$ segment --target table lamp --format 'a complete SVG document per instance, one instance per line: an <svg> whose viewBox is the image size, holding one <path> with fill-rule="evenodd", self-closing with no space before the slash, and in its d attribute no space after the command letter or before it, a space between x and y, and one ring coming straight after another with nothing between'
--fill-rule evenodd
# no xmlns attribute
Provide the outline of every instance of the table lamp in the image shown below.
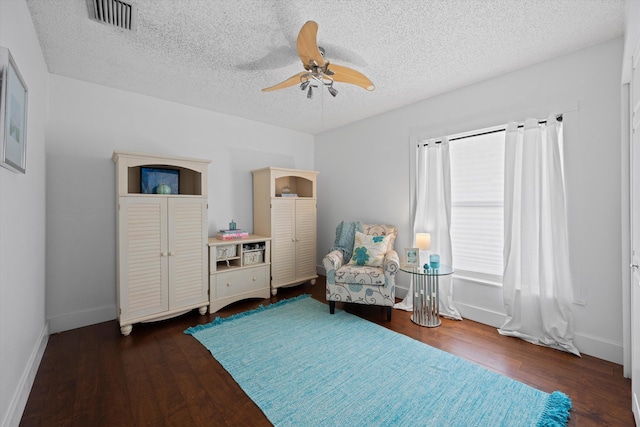
<svg viewBox="0 0 640 427"><path fill-rule="evenodd" d="M428 254L421 254L425 251L429 250L431 245L431 240L430 233L416 233L415 239L416 243L416 247L418 248L420 253L419 258L419 265L421 265L429 260Z"/></svg>

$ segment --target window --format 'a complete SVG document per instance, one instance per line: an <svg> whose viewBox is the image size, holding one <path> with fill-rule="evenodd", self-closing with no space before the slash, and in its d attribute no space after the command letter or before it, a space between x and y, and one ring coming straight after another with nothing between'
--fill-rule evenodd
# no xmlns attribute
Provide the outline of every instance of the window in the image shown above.
<svg viewBox="0 0 640 427"><path fill-rule="evenodd" d="M504 150L505 130L486 134L460 138L452 137L450 143L451 197L451 230L453 266L458 275L492 283L501 284L503 271L503 243L504 227L503 223L504 189Z"/></svg>

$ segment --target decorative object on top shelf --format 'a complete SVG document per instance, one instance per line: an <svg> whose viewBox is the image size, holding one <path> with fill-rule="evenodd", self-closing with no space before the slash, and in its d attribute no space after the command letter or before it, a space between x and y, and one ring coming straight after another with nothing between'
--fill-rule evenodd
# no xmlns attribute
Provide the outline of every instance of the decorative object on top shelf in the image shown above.
<svg viewBox="0 0 640 427"><path fill-rule="evenodd" d="M417 248L405 248L404 253L404 265L408 267L412 267L411 266L415 267L419 266L419 249Z"/></svg>
<svg viewBox="0 0 640 427"><path fill-rule="evenodd" d="M156 194L171 194L171 187L163 182L156 187Z"/></svg>
<svg viewBox="0 0 640 427"><path fill-rule="evenodd" d="M144 194L179 194L179 171L174 169L159 168L145 167L141 167L141 192Z"/></svg>
<svg viewBox="0 0 640 427"><path fill-rule="evenodd" d="M27 110L28 89L8 49L0 46L0 166L15 172L26 173L26 148Z"/></svg>
<svg viewBox="0 0 640 427"><path fill-rule="evenodd" d="M281 197L295 197L299 196L295 193L291 193L291 190L289 186L287 185L285 185L281 190Z"/></svg>
<svg viewBox="0 0 640 427"><path fill-rule="evenodd" d="M236 229L236 223L232 218L232 220L229 224L229 230L235 231Z"/></svg>

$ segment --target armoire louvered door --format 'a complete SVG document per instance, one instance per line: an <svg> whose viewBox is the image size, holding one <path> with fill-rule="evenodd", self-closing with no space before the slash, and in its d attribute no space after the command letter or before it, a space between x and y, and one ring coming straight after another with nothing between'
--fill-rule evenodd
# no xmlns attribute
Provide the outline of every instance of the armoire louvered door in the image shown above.
<svg viewBox="0 0 640 427"><path fill-rule="evenodd" d="M120 291L120 317L128 319L135 319L163 312L168 310L168 257L165 255L168 241L167 216L167 198L122 197L119 204L119 217L120 221L119 234L119 252L121 256L119 269L120 275L119 282L128 284Z"/></svg>
<svg viewBox="0 0 640 427"><path fill-rule="evenodd" d="M295 200L291 198L287 199L272 200L271 207L272 229L271 228L272 246L272 257L271 280L272 286L276 286L294 281L296 276L295 253Z"/></svg>
<svg viewBox="0 0 640 427"><path fill-rule="evenodd" d="M126 283L120 295L121 318L131 320L133 324L137 319L206 302L208 298L207 263L207 241L206 200L200 197L173 198L165 197L126 197L120 198L120 225L119 250L122 257L120 269L120 283Z"/></svg>
<svg viewBox="0 0 640 427"><path fill-rule="evenodd" d="M316 231L317 227L316 208L316 199L295 199L295 239L296 247L295 251L296 259L295 257L296 278L307 278L317 276L316 263Z"/></svg>
<svg viewBox="0 0 640 427"><path fill-rule="evenodd" d="M207 245L208 241L207 202L201 198L169 198L168 203L168 218L169 240L168 244L169 276L169 309L201 303L208 300L208 260Z"/></svg>

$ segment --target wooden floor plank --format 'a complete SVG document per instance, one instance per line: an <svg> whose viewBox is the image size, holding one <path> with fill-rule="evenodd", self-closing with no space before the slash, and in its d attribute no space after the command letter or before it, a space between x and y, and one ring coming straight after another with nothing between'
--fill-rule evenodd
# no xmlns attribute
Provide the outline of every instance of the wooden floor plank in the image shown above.
<svg viewBox="0 0 640 427"><path fill-rule="evenodd" d="M182 316L159 322L135 325L130 336L121 336L117 322L113 321L52 335L49 340L21 421L21 426L183 426L267 426L271 425L258 407L252 402L224 369L199 342L182 332L188 327L213 321L217 316L224 317L305 293L311 293L314 299L325 302L324 278L320 277L314 287L309 284L279 289L277 296L266 300L253 299L236 303L221 309L218 313L201 316L195 310ZM467 320L457 321L444 319L439 328L423 328L410 321L411 313L394 310L391 322L387 322L384 308L338 304L337 309L342 309L395 331L547 392L559 390L571 396L573 407L568 425L572 427L635 426L631 408L630 380L622 378L622 366L588 356L578 357L559 351L533 345L515 338L502 336L492 327Z"/></svg>

